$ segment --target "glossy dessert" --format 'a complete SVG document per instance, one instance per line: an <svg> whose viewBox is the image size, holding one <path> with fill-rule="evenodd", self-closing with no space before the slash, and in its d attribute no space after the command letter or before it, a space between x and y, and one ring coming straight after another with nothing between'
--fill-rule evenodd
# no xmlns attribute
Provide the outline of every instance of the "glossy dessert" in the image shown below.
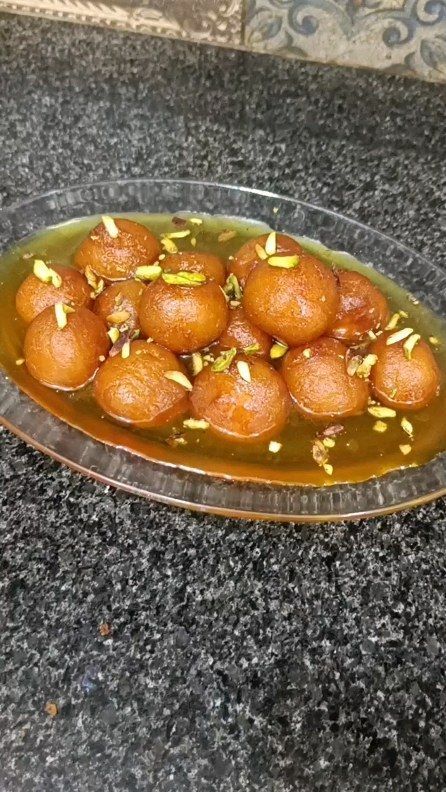
<svg viewBox="0 0 446 792"><path fill-rule="evenodd" d="M395 284L355 261L352 265L314 243L236 221L190 216L113 217L105 215L47 231L16 252L10 279L2 285L3 307L0 329L0 361L21 388L50 411L94 437L154 459L231 477L316 485L363 480L403 466L421 464L446 447L443 339L435 335L435 318Z"/></svg>

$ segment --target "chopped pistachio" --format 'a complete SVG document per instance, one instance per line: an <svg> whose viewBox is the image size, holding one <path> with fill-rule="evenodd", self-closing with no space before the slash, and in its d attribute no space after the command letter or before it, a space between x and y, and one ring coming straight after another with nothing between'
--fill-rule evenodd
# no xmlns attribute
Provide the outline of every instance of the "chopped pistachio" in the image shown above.
<svg viewBox="0 0 446 792"><path fill-rule="evenodd" d="M272 208L274 209L272 210L274 214L277 214L279 210L279 207L276 206Z"/></svg>
<svg viewBox="0 0 446 792"><path fill-rule="evenodd" d="M178 252L178 248L174 242L174 241L165 237L161 237L161 244L164 249L170 254L174 254Z"/></svg>
<svg viewBox="0 0 446 792"><path fill-rule="evenodd" d="M250 370L249 365L246 361L239 360L236 365L240 376L245 382L250 383L251 381L251 374Z"/></svg>
<svg viewBox="0 0 446 792"><path fill-rule="evenodd" d="M255 250L257 255L260 260L266 260L267 258L267 254L265 250L260 244L256 244L255 246Z"/></svg>
<svg viewBox="0 0 446 792"><path fill-rule="evenodd" d="M218 242L225 242L230 240L236 236L236 232L233 230L223 230L218 236L217 238Z"/></svg>
<svg viewBox="0 0 446 792"><path fill-rule="evenodd" d="M166 257L166 253L161 253L158 257L158 259L159 261L163 261Z"/></svg>
<svg viewBox="0 0 446 792"><path fill-rule="evenodd" d="M298 265L299 261L299 256L295 255L284 255L282 256L273 256L268 259L268 264L273 267L288 269L293 269Z"/></svg>
<svg viewBox="0 0 446 792"><path fill-rule="evenodd" d="M167 233L164 235L166 239L179 239L184 238L190 235L191 233L190 229L185 230L177 231Z"/></svg>
<svg viewBox="0 0 446 792"><path fill-rule="evenodd" d="M103 291L105 287L104 280L97 277L90 265L86 265L84 273L86 278L89 285L93 290L95 297L99 295ZM116 297L115 302L116 304Z"/></svg>
<svg viewBox="0 0 446 792"><path fill-rule="evenodd" d="M333 465L329 464L330 463L325 462L322 466L324 470L327 475L332 476L333 474Z"/></svg>
<svg viewBox="0 0 446 792"><path fill-rule="evenodd" d="M305 348L302 353L303 357L307 359L310 359L312 355L311 349L309 348Z"/></svg>
<svg viewBox="0 0 446 792"><path fill-rule="evenodd" d="M388 428L388 424L381 420L377 420L373 425L373 429L375 432L382 433L386 432Z"/></svg>
<svg viewBox="0 0 446 792"><path fill-rule="evenodd" d="M390 398L393 399L394 399L397 393L397 387L394 387L391 392L390 394Z"/></svg>
<svg viewBox="0 0 446 792"><path fill-rule="evenodd" d="M199 374L203 369L203 360L202 355L198 352L194 352L191 357L191 362L192 372L195 376Z"/></svg>
<svg viewBox="0 0 446 792"><path fill-rule="evenodd" d="M190 242L192 247L195 247L197 243L197 241L195 237L191 237Z"/></svg>
<svg viewBox="0 0 446 792"><path fill-rule="evenodd" d="M102 222L108 234L112 238L117 238L119 234L119 230L114 220L111 216L107 215L102 215Z"/></svg>
<svg viewBox="0 0 446 792"><path fill-rule="evenodd" d="M329 437L326 437L322 439L322 442L326 449L327 448L331 448L335 447L335 441L333 438Z"/></svg>
<svg viewBox="0 0 446 792"><path fill-rule="evenodd" d="M328 458L328 453L323 443L320 439L316 439L313 443L312 448L312 454L313 458L318 465L322 465L327 462Z"/></svg>
<svg viewBox="0 0 446 792"><path fill-rule="evenodd" d="M181 271L177 273L162 272L162 277L165 282L171 285L193 286L192 287L198 286L206 282L206 277L203 273L193 272Z"/></svg>
<svg viewBox="0 0 446 792"><path fill-rule="evenodd" d="M100 355L98 359L100 362L104 362L106 358L105 357L104 355Z"/></svg>
<svg viewBox="0 0 446 792"><path fill-rule="evenodd" d="M191 219L190 217L190 222L195 225L201 225L203 224L203 220L201 218L193 217Z"/></svg>
<svg viewBox="0 0 446 792"><path fill-rule="evenodd" d="M282 446L282 443L275 441L270 441L268 448L269 452L273 453L277 453L281 450Z"/></svg>
<svg viewBox="0 0 446 792"><path fill-rule="evenodd" d="M237 353L236 347L222 352L212 365L212 371L220 373L228 369Z"/></svg>
<svg viewBox="0 0 446 792"><path fill-rule="evenodd" d="M206 353L208 354L203 355L203 360L209 363L213 363L215 359L215 358L212 354Z"/></svg>
<svg viewBox="0 0 446 792"><path fill-rule="evenodd" d="M108 315L106 318L107 323L114 325L121 325L127 321L130 317L130 313L125 310L121 310Z"/></svg>
<svg viewBox="0 0 446 792"><path fill-rule="evenodd" d="M241 301L239 300L230 300L229 302L229 306L232 308L236 308L240 306L241 305Z"/></svg>
<svg viewBox="0 0 446 792"><path fill-rule="evenodd" d="M407 360L412 360L412 353L417 343L421 340L421 336L415 332L414 334L410 335L408 339L403 343L404 354Z"/></svg>
<svg viewBox="0 0 446 792"><path fill-rule="evenodd" d="M327 427L321 432L321 438L331 437L335 437L344 433L345 429L343 425L339 424L335 424Z"/></svg>
<svg viewBox="0 0 446 792"><path fill-rule="evenodd" d="M183 421L183 426L190 429L197 430L206 430L209 426L209 422L203 419L196 419L190 418Z"/></svg>
<svg viewBox="0 0 446 792"><path fill-rule="evenodd" d="M396 417L396 411L392 408L384 406L378 405L370 406L369 405L368 410L369 414L376 418L382 419L388 418L392 418Z"/></svg>
<svg viewBox="0 0 446 792"><path fill-rule="evenodd" d="M401 318L405 318L405 319L409 318L409 314L405 311L403 310L399 310L399 316L400 314Z"/></svg>
<svg viewBox="0 0 446 792"><path fill-rule="evenodd" d="M410 453L412 449L412 446L408 444L403 444L398 446L402 454L405 455L411 454Z"/></svg>
<svg viewBox="0 0 446 792"><path fill-rule="evenodd" d="M401 316L399 312L395 312L392 316L385 328L387 330L394 330L397 326L400 320Z"/></svg>
<svg viewBox="0 0 446 792"><path fill-rule="evenodd" d="M439 346L440 344L440 340L435 336L430 336L429 338L429 342L434 346Z"/></svg>
<svg viewBox="0 0 446 792"><path fill-rule="evenodd" d="M288 350L288 346L280 342L276 342L271 346L270 353L270 359L278 359L284 356Z"/></svg>
<svg viewBox="0 0 446 792"><path fill-rule="evenodd" d="M16 360L15 363L18 366L20 366L24 364L25 360L24 358L20 358Z"/></svg>
<svg viewBox="0 0 446 792"><path fill-rule="evenodd" d="M60 275L53 269L47 266L43 260L35 259L33 267L33 274L41 281L48 284L51 283L52 286L56 288L60 288L62 284L62 279Z"/></svg>
<svg viewBox="0 0 446 792"><path fill-rule="evenodd" d="M268 236L266 240L264 248L265 248L265 252L267 256L271 256L275 254L277 250L277 237L276 232L272 231Z"/></svg>
<svg viewBox="0 0 446 792"><path fill-rule="evenodd" d="M368 330L367 333L369 339L373 341L377 339L377 337L376 333L372 330Z"/></svg>
<svg viewBox="0 0 446 792"><path fill-rule="evenodd" d="M173 447L187 444L187 440L182 435L174 434L167 438L166 442L169 446L173 446Z"/></svg>
<svg viewBox="0 0 446 792"><path fill-rule="evenodd" d="M146 340L146 343L153 343L154 339L150 337L149 336Z"/></svg>
<svg viewBox="0 0 446 792"><path fill-rule="evenodd" d="M403 430L405 432L411 437L413 437L413 426L411 422L405 417L403 417L400 423Z"/></svg>
<svg viewBox="0 0 446 792"><path fill-rule="evenodd" d="M386 340L386 345L389 346L404 340L410 336L413 332L413 328L404 328L390 335Z"/></svg>
<svg viewBox="0 0 446 792"><path fill-rule="evenodd" d="M415 305L419 305L419 300L409 293L408 295L407 293L407 297L410 302Z"/></svg>
<svg viewBox="0 0 446 792"><path fill-rule="evenodd" d="M257 343L253 343L243 349L244 354L248 355L252 355L255 354L260 351L260 345Z"/></svg>
<svg viewBox="0 0 446 792"><path fill-rule="evenodd" d="M367 354L357 368L356 371L356 375L364 379L369 377L371 372L372 367L377 363L378 359L377 355L373 354Z"/></svg>
<svg viewBox="0 0 446 792"><path fill-rule="evenodd" d="M137 268L135 273L135 277L143 281L152 281L157 279L161 275L162 271L161 267L155 263L151 265L142 265Z"/></svg>
<svg viewBox="0 0 446 792"><path fill-rule="evenodd" d="M174 371L167 371L164 373L164 377L170 380L175 382L182 387L189 391L191 391L193 388L192 384L184 374L180 371L172 370Z"/></svg>
<svg viewBox="0 0 446 792"><path fill-rule="evenodd" d="M110 339L113 344L117 342L120 336L120 332L119 331L116 327L113 327L108 330L108 335Z"/></svg>
<svg viewBox="0 0 446 792"><path fill-rule="evenodd" d="M234 296L238 300L240 300L242 296L242 291L238 279L235 274L232 273L228 275L225 285L224 290L226 295Z"/></svg>
<svg viewBox="0 0 446 792"><path fill-rule="evenodd" d="M121 350L121 354L122 358L127 359L130 355L130 342L128 339L123 345Z"/></svg>
<svg viewBox="0 0 446 792"><path fill-rule="evenodd" d="M346 368L347 370L347 374L351 377L355 375L359 367L362 362L361 356L355 355L348 360Z"/></svg>
<svg viewBox="0 0 446 792"><path fill-rule="evenodd" d="M54 305L56 320L59 329L64 329L67 325L67 313L73 313L74 309L67 305L61 302L59 302Z"/></svg>

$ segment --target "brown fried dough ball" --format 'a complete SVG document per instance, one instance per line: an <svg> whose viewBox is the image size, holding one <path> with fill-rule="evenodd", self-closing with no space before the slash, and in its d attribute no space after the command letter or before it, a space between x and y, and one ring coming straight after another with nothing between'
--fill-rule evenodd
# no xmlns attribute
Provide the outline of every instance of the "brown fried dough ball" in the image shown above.
<svg viewBox="0 0 446 792"><path fill-rule="evenodd" d="M406 358L402 341L387 346L386 341L392 333L387 332L382 334L374 343L371 348L371 352L377 355L378 361L373 367L371 377L372 389L376 398L385 405L395 409L414 410L419 410L426 406L438 395L440 387L440 371L433 354L427 343L421 340L416 344L411 353L411 359Z"/></svg>
<svg viewBox="0 0 446 792"><path fill-rule="evenodd" d="M91 294L91 289L83 275L74 268L57 265L51 265L51 269L55 271L61 278L61 285L57 288L51 283L44 282L32 273L22 282L16 294L16 308L20 317L28 324L40 313L46 308L54 305L58 302L63 302L76 308L81 307L89 307L92 301Z"/></svg>
<svg viewBox="0 0 446 792"><path fill-rule="evenodd" d="M161 253L161 244L151 231L144 226L131 220L117 218L112 220L118 231L117 236L111 236L103 222L98 224L81 244L74 255L74 265L83 272L88 264L94 272L100 277L110 281L125 280L133 276L139 266L148 265L154 262Z"/></svg>

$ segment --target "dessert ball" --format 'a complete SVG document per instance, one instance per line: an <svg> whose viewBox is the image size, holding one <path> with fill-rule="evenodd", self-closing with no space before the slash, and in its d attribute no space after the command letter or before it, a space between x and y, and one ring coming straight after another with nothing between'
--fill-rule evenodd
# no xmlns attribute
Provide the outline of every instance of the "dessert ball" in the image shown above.
<svg viewBox="0 0 446 792"><path fill-rule="evenodd" d="M226 270L225 265L222 259L216 255L210 253L196 252L183 252L170 255L162 262L163 270L167 272L176 273L181 272L195 272L204 274L208 280L212 280L223 287L226 279Z"/></svg>
<svg viewBox="0 0 446 792"><path fill-rule="evenodd" d="M140 428L146 428L163 426L174 421L188 410L188 391L181 385L165 376L166 372L178 371L185 375L185 369L173 353L157 344L144 341L135 341L130 344L129 356L124 358L121 354L108 358L101 367L94 381L94 395L101 408L113 418Z"/></svg>
<svg viewBox="0 0 446 792"><path fill-rule="evenodd" d="M378 356L378 361L373 367L371 375L372 390L375 397L382 403L387 406L403 410L419 410L426 406L438 395L440 388L440 371L433 354L427 343L420 339L416 344L410 354L410 360L406 355L403 345L404 341L389 345L385 342L393 333L385 332L373 343L371 351Z"/></svg>
<svg viewBox="0 0 446 792"><path fill-rule="evenodd" d="M257 248L259 247L263 249L268 238L269 234L264 234L246 242L237 252L229 263L229 271L234 274L237 278L241 287L243 288L250 273L263 260L259 255ZM277 233L274 255L300 255L302 252L302 248L298 242L292 237L282 234Z"/></svg>
<svg viewBox="0 0 446 792"><path fill-rule="evenodd" d="M386 298L374 284L366 277L358 272L344 270L340 270L336 273L338 280L338 286L340 302L334 322L330 330L330 335L344 341L354 343L359 341L366 336L369 331L375 332L384 328L389 320L390 314L389 308Z"/></svg>
<svg viewBox="0 0 446 792"><path fill-rule="evenodd" d="M118 219L106 218L95 227L81 244L74 255L74 265L83 272L88 264L94 272L100 277L110 281L125 280L135 275L136 269L140 266L151 264L156 260L161 252L161 246L158 240L148 228L136 222L126 219Z"/></svg>
<svg viewBox="0 0 446 792"><path fill-rule="evenodd" d="M229 321L227 326L220 337L218 343L218 349L222 350L234 348L241 352L251 348L252 353L264 358L268 357L272 342L270 337L262 330L254 325L247 317L243 307L240 306L229 310Z"/></svg>
<svg viewBox="0 0 446 792"><path fill-rule="evenodd" d="M256 357L239 355L235 358L227 370L218 373L208 366L196 377L190 399L194 417L208 421L213 432L225 439L240 442L251 442L270 439L281 432L289 415L290 405L289 395L282 377L270 364Z"/></svg>
<svg viewBox="0 0 446 792"><path fill-rule="evenodd" d="M30 274L21 284L16 294L16 308L20 317L28 324L40 313L46 308L62 302L76 308L81 307L89 307L92 301L91 294L91 289L83 275L78 271L70 267L55 265L51 265L51 269L60 277L61 285L57 287L51 282L47 283L41 280L34 274Z"/></svg>
<svg viewBox="0 0 446 792"><path fill-rule="evenodd" d="M342 418L363 413L367 409L369 394L369 385L367 381L347 372L346 347L336 339L322 338L307 345L290 350L284 358L281 371L298 411L307 418L318 419Z"/></svg>
<svg viewBox="0 0 446 792"><path fill-rule="evenodd" d="M110 327L121 327L124 325L131 331L140 329L139 319L138 314L141 298L145 288L145 285L139 281L132 279L127 281L112 284L105 289L96 299L94 309L98 316Z"/></svg>
<svg viewBox="0 0 446 792"><path fill-rule="evenodd" d="M181 285L166 283L162 277L146 288L141 300L139 312L140 324L145 335L152 338L158 343L177 353L187 353L199 350L217 340L225 328L228 320L228 309L225 297L220 286L212 281L193 286Z"/></svg>
<svg viewBox="0 0 446 792"><path fill-rule="evenodd" d="M266 261L259 264L252 270L247 280L243 296L243 306L250 321L268 334L290 346L294 346L308 342L324 334L334 321L339 301L335 276L320 260L306 253L302 253L296 266L290 269L272 266Z"/></svg>
<svg viewBox="0 0 446 792"><path fill-rule="evenodd" d="M24 342L24 358L30 374L41 383L49 387L64 390L75 390L81 388L91 380L100 364L100 358L107 355L110 344L104 322L87 308L80 308L66 315L66 326L61 329L56 318L55 308L52 306L47 308L32 321L27 330Z"/></svg>

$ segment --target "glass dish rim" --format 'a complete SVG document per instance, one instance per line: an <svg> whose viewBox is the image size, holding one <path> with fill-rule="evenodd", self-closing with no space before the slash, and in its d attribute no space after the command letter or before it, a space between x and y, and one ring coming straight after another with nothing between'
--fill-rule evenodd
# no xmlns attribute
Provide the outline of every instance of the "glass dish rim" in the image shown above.
<svg viewBox="0 0 446 792"><path fill-rule="evenodd" d="M137 485L124 482L88 468L59 452L47 447L38 440L0 414L0 424L27 443L41 452L66 465L71 469L104 484L166 504L202 513L210 513L225 517L233 517L251 520L267 520L279 522L310 523L354 521L394 513L424 504L446 495L446 485L419 496L406 499L391 505L341 513L295 514L249 510L204 504L145 490ZM367 224L336 211L291 196L257 188L209 180L167 177L135 176L136 177L110 179L88 182L81 182L48 190L0 208L0 216L5 217L31 204L71 192L95 188L103 188L145 183L165 185L180 185L192 187L214 188L248 194L289 203L294 206L300 206L345 222L375 236L424 262L433 270L439 274L444 274L444 270L436 263L399 240ZM21 241L27 237L21 237L17 242ZM49 224L46 228L54 227Z"/></svg>

